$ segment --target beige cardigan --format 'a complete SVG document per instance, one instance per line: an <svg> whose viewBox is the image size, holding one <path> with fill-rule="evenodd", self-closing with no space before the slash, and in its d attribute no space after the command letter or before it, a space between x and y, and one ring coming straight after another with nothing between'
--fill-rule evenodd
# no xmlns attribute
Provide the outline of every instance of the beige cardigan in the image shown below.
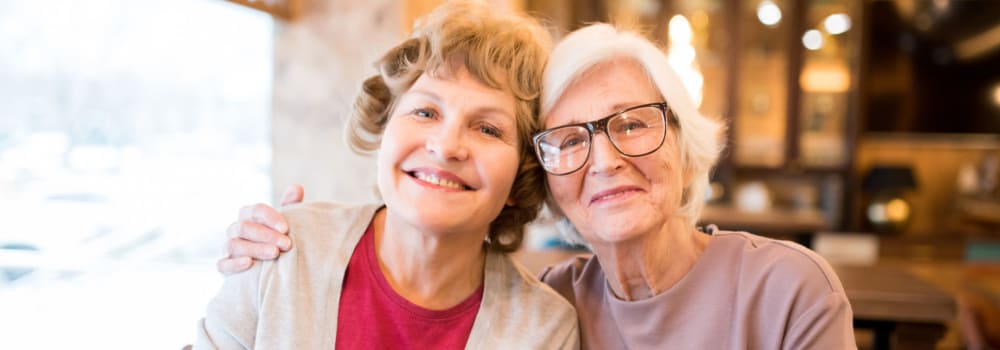
<svg viewBox="0 0 1000 350"><path fill-rule="evenodd" d="M289 224L293 248L274 261L256 263L249 271L227 277L221 290L209 303L205 318L199 322L195 349L335 349L340 294L346 268L356 246L380 205L374 204L355 206L326 202L315 202L295 206L282 210ZM577 315L571 304L550 288L537 280L504 253L488 252L485 265L483 298L465 349L577 349L579 345Z"/></svg>

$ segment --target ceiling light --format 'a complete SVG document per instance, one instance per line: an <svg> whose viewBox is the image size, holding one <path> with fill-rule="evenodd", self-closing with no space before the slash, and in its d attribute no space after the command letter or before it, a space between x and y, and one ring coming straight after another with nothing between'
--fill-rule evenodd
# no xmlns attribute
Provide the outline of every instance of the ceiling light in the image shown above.
<svg viewBox="0 0 1000 350"><path fill-rule="evenodd" d="M760 22L769 27L777 25L780 22L782 15L780 8L773 2L769 0L764 0L758 5L757 10L757 16Z"/></svg>
<svg viewBox="0 0 1000 350"><path fill-rule="evenodd" d="M813 29L805 32L802 38L802 42L805 47L810 50L819 50L823 45L823 38L821 32L817 30Z"/></svg>
<svg viewBox="0 0 1000 350"><path fill-rule="evenodd" d="M827 16L823 23L825 28L827 32L833 35L841 34L848 31L851 27L851 20L849 16L843 13L838 13Z"/></svg>

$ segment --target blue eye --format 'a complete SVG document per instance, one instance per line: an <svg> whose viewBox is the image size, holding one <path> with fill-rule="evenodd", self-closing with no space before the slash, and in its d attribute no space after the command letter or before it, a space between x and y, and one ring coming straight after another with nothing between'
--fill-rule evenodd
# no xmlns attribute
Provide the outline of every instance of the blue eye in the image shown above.
<svg viewBox="0 0 1000 350"><path fill-rule="evenodd" d="M435 118L437 114L436 113L436 112L430 109L421 108L419 109L415 109L410 113L421 118Z"/></svg>
<svg viewBox="0 0 1000 350"><path fill-rule="evenodd" d="M575 148L584 144L587 140L582 137L574 137L563 140L560 149L565 150Z"/></svg>
<svg viewBox="0 0 1000 350"><path fill-rule="evenodd" d="M480 132L497 138L501 138L502 137L502 133L501 132L498 128L488 125L485 124L480 126Z"/></svg>
<svg viewBox="0 0 1000 350"><path fill-rule="evenodd" d="M645 124L640 121L636 120L632 120L622 125L622 130L625 131L631 131L637 129L642 129L647 127Z"/></svg>

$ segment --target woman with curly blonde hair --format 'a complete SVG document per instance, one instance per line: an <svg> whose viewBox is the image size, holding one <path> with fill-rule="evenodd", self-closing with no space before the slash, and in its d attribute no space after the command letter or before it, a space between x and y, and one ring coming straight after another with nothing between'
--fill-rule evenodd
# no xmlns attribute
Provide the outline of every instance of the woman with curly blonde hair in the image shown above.
<svg viewBox="0 0 1000 350"><path fill-rule="evenodd" d="M535 217L544 199L543 173L534 157L529 135L538 128L536 119L541 75L549 50L548 34L535 22L520 15L498 14L484 3L456 2L441 6L425 18L411 35L377 62L378 73L365 81L347 127L349 144L355 151L376 153L378 189L384 204L350 205L320 201L283 209L293 247L276 260L255 264L248 272L229 276L218 295L209 304L206 316L199 324L196 348L422 348L444 349L477 348L557 349L578 347L577 315L571 305L512 261L507 254L521 245L523 225Z"/></svg>

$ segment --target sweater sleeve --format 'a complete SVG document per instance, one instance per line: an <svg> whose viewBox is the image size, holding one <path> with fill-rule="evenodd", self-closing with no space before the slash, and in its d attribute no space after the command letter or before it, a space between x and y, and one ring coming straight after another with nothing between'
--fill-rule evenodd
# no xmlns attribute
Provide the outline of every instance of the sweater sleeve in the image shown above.
<svg viewBox="0 0 1000 350"><path fill-rule="evenodd" d="M248 271L228 276L217 294L209 303L206 310L206 316L198 322L196 339L193 349L254 349L258 317L260 309L260 277L266 265L270 266L271 262L258 262Z"/></svg>
<svg viewBox="0 0 1000 350"><path fill-rule="evenodd" d="M857 347L854 336L853 317L849 302L843 292L833 292L793 319L786 335L783 347L785 349L856 349Z"/></svg>
<svg viewBox="0 0 1000 350"><path fill-rule="evenodd" d="M580 341L579 328L577 324L574 324L571 329L569 333L566 337L563 343L558 349L565 350L580 350Z"/></svg>

